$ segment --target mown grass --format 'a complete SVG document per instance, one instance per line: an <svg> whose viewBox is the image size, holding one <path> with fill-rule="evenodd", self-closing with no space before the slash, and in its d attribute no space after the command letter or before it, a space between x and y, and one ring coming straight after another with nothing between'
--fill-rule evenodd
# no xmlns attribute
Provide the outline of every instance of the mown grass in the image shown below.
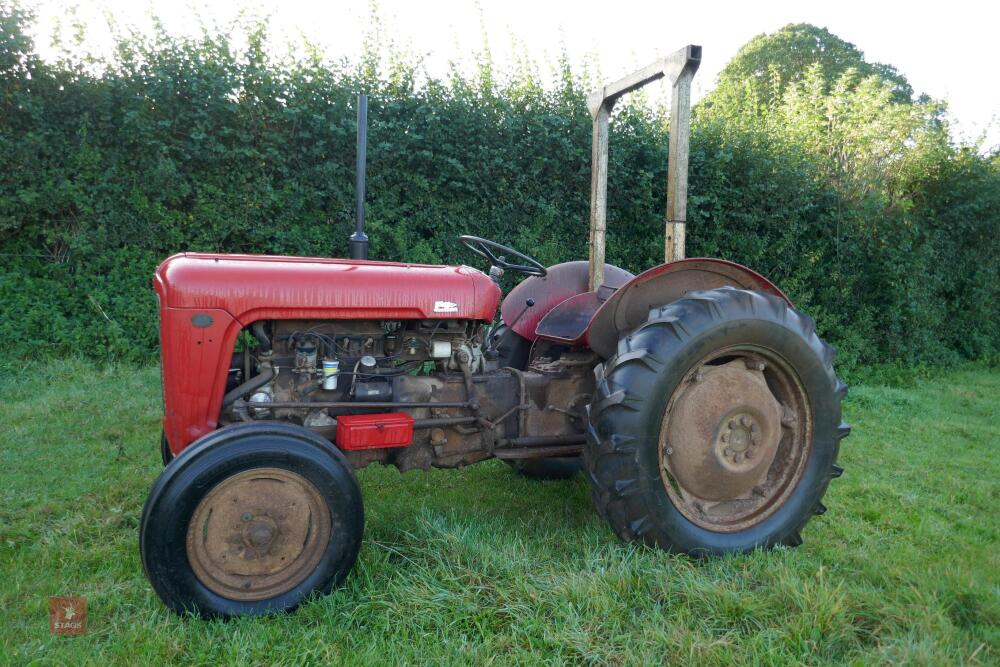
<svg viewBox="0 0 1000 667"><path fill-rule="evenodd" d="M846 415L855 428L840 457L848 472L832 486L826 501L830 511L807 526L804 547L698 562L619 542L593 512L585 480L542 483L518 478L497 461L459 471L399 474L393 469L370 468L360 472L367 510L366 544L344 590L306 604L295 615L211 622L168 614L147 584L137 554L138 519L148 489L158 472L158 372L150 368L92 368L78 361L8 370L0 381L0 663L136 664L178 661L207 664L334 663L611 663L902 663L915 664L996 663L1000 658L1000 460L1000 372L977 369L955 371L905 387L863 386L852 388ZM86 595L90 632L81 638L49 635L48 595Z"/></svg>

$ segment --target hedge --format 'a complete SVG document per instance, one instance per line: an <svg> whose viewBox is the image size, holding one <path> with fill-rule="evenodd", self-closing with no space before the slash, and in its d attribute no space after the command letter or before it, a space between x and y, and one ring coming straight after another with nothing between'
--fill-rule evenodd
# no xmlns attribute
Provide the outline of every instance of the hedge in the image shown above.
<svg viewBox="0 0 1000 667"><path fill-rule="evenodd" d="M372 258L425 262L475 262L454 241L463 232L514 244L547 264L586 257L590 170L590 120L583 100L594 82L563 59L545 81L530 69L500 73L481 55L475 75L428 78L416 64L394 54L369 50L356 62L331 63L315 50L279 59L268 54L263 24L247 28L248 46L237 53L229 36L211 32L193 40L166 34L120 37L114 58L100 61L66 58L54 63L39 59L28 35L32 14L16 6L0 8L0 329L7 357L21 359L79 354L99 359L153 360L157 344L157 316L150 278L160 259L184 250L344 256L352 223L356 93L364 89L370 96L368 216ZM938 114L921 112L923 101L881 98L877 73L861 79L851 70L801 76L759 107L726 105L741 80L720 80L719 91L696 108L690 158L689 255L722 257L749 265L777 282L840 350L840 363L848 370L879 362L922 364L991 357L1000 350L1000 289L998 285L1000 174L997 156L951 142ZM636 273L661 261L667 152L667 115L638 97L617 111L612 123L609 187L608 260ZM870 104L841 122L846 129L870 128L869 111L894 119L907 104L914 124L879 163L860 161L874 148L850 144L858 161L830 167L843 148L828 146L825 115L842 99Z"/></svg>

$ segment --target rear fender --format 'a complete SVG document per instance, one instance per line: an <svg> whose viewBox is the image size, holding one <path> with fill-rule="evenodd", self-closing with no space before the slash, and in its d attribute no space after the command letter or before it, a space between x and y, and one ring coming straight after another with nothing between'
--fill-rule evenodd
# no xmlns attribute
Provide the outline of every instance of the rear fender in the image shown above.
<svg viewBox="0 0 1000 667"><path fill-rule="evenodd" d="M615 353L621 336L633 330L646 319L651 308L665 305L683 297L686 292L729 286L774 294L792 305L786 295L771 281L747 267L725 260L709 258L692 258L663 264L652 268L633 278L621 287L597 309L580 341L584 342L602 358L607 358Z"/></svg>

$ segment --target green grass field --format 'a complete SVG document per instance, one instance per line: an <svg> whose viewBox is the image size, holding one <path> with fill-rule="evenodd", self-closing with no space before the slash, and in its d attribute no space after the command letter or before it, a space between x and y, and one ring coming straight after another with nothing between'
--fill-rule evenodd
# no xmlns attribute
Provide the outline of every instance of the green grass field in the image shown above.
<svg viewBox="0 0 1000 667"><path fill-rule="evenodd" d="M829 512L808 524L803 547L700 562L620 543L594 513L584 479L543 483L517 478L498 461L459 471L410 472L372 467L360 472L367 513L366 542L346 588L283 616L210 622L168 614L145 580L137 553L138 520L147 491L160 470L158 444L159 387L156 369L94 369L77 361L9 370L0 376L0 664L134 664L178 661L208 664L335 663L554 663L641 664L816 663L998 664L1000 654L1000 372L974 369L951 372L904 387L854 386L845 409L855 431L843 444L841 461L847 471L826 496ZM89 632L83 637L51 636L48 627L48 595L86 595Z"/></svg>

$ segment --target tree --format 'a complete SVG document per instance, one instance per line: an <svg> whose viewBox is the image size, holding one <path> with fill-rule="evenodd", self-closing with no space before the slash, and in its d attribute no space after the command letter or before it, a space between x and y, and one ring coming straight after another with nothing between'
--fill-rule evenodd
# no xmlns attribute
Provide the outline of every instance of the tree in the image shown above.
<svg viewBox="0 0 1000 667"><path fill-rule="evenodd" d="M909 102L914 92L905 77L890 65L866 62L862 51L823 28L804 23L788 25L774 33L757 35L741 48L719 75L716 88L707 99L707 105L728 116L746 112L757 113L775 103L780 102L789 86L802 81L809 71L816 69L827 90L850 69L856 70L859 81L873 75L889 86L894 102Z"/></svg>

